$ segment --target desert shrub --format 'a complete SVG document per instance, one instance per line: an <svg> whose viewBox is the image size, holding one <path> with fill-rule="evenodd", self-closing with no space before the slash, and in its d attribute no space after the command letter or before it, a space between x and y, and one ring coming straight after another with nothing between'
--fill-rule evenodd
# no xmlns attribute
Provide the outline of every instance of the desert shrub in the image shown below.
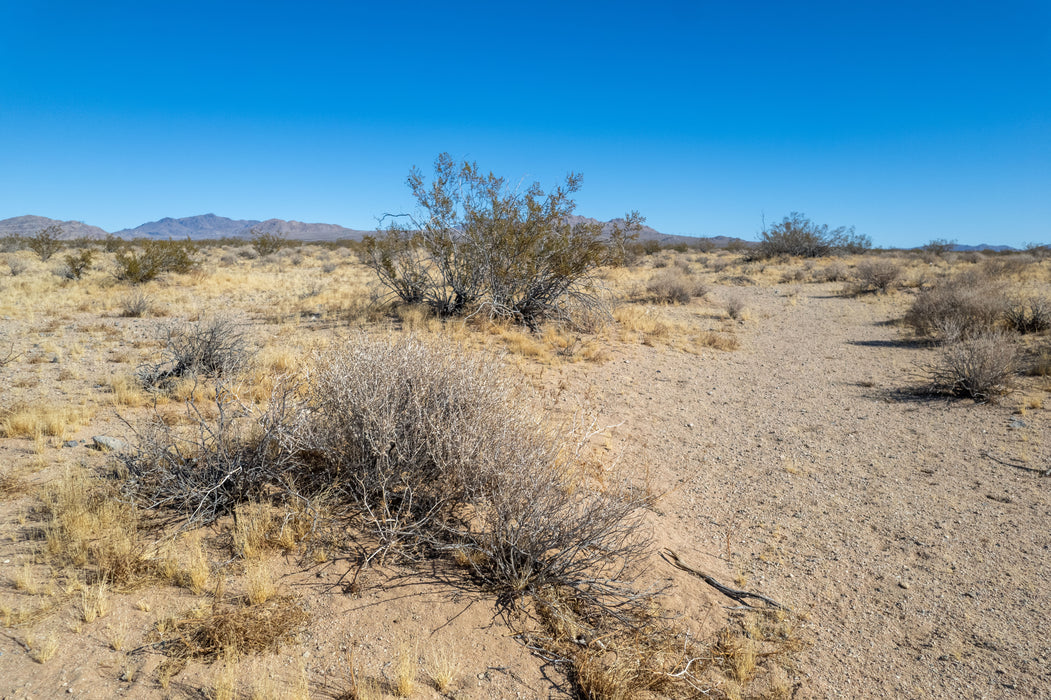
<svg viewBox="0 0 1051 700"><path fill-rule="evenodd" d="M724 306L728 316L732 319L737 320L742 319L746 309L746 306L744 300L737 296L729 296L724 303Z"/></svg>
<svg viewBox="0 0 1051 700"><path fill-rule="evenodd" d="M644 219L636 213L629 214L623 224L604 236L602 225L571 220L575 204L570 196L580 188L581 176L571 173L563 184L546 194L537 183L524 190L510 188L503 178L482 174L474 163L457 166L446 153L436 159L434 181L428 185L419 170L412 170L407 182L423 214L407 217L408 226L394 222L383 236L365 238L362 259L391 293L403 303L429 305L439 316L464 315L481 312L493 317L503 317L534 328L544 319L554 317L569 321L566 302L571 298L594 307L601 304L594 288L594 274L599 267L622 260L625 245L632 240Z"/></svg>
<svg viewBox="0 0 1051 700"><path fill-rule="evenodd" d="M1045 297L1030 295L1028 296L1017 296L1009 298L1004 308L1004 319L1008 328L1022 334L1037 333L1051 329L1051 300Z"/></svg>
<svg viewBox="0 0 1051 700"><path fill-rule="evenodd" d="M12 256L8 258L7 262L12 276L17 276L25 272L28 268L28 263L23 259Z"/></svg>
<svg viewBox="0 0 1051 700"><path fill-rule="evenodd" d="M1010 336L999 330L986 330L967 336L963 336L942 348L939 359L926 369L932 391L951 395L969 397L979 401L988 401L1009 391L1016 367L1017 353Z"/></svg>
<svg viewBox="0 0 1051 700"><path fill-rule="evenodd" d="M646 286L646 290L652 300L661 303L684 304L689 302L692 298L705 296L708 292L707 288L702 282L692 279L679 269L663 271L652 276Z"/></svg>
<svg viewBox="0 0 1051 700"><path fill-rule="evenodd" d="M63 232L61 227L57 225L52 225L41 230L32 236L26 238L26 246L38 255L42 261L47 261L62 248L63 244L61 238Z"/></svg>
<svg viewBox="0 0 1051 700"><path fill-rule="evenodd" d="M856 233L853 227L841 227L831 230L824 224L816 224L800 213L793 212L779 223L761 232L759 242L749 253L749 259L760 260L784 256L821 257L830 255L838 250L854 253L862 252L871 247L871 240L866 236Z"/></svg>
<svg viewBox="0 0 1051 700"><path fill-rule="evenodd" d="M197 322L171 326L165 330L164 359L159 362L145 365L139 369L139 377L145 386L169 386L174 379L188 376L229 377L245 367L250 357L244 324L228 316L218 316Z"/></svg>
<svg viewBox="0 0 1051 700"><path fill-rule="evenodd" d="M885 293L898 282L902 273L900 266L889 260L867 260L859 264L855 271L854 282L850 290L858 294L868 292Z"/></svg>
<svg viewBox="0 0 1051 700"><path fill-rule="evenodd" d="M288 245L287 236L279 232L268 232L259 230L253 228L250 233L251 239L251 245L258 256L265 256L278 251Z"/></svg>
<svg viewBox="0 0 1051 700"><path fill-rule="evenodd" d="M63 276L68 279L79 280L83 275L90 268L95 256L95 251L89 248L85 248L76 253L67 254L64 258L64 268L62 272Z"/></svg>
<svg viewBox="0 0 1051 700"><path fill-rule="evenodd" d="M993 278L1006 278L1021 275L1034 265L1037 260L1028 254L1008 254L995 256L985 260L982 266L982 272L986 275Z"/></svg>
<svg viewBox="0 0 1051 700"><path fill-rule="evenodd" d="M152 304L151 298L145 292L140 289L136 289L122 298L120 302L120 316L128 318L139 318L148 315L150 312Z"/></svg>
<svg viewBox="0 0 1051 700"><path fill-rule="evenodd" d="M992 329L1002 317L1006 306L1004 286L979 274L962 273L936 286L919 293L904 318L905 323L913 328L918 334L946 338L974 335L979 332Z"/></svg>
<svg viewBox="0 0 1051 700"><path fill-rule="evenodd" d="M815 273L815 277L820 280L826 282L841 282L849 279L849 273L847 267L841 262L836 261L829 264Z"/></svg>
<svg viewBox="0 0 1051 700"><path fill-rule="evenodd" d="M920 247L921 259L928 264L932 263L939 259L944 257L953 250L956 244L956 240L940 239L934 239Z"/></svg>
<svg viewBox="0 0 1051 700"><path fill-rule="evenodd" d="M117 267L116 276L118 280L134 283L143 283L149 281L166 272L183 273L191 271L196 266L197 244L189 239L184 241L162 240L144 240L137 249L126 249L117 252L115 256Z"/></svg>

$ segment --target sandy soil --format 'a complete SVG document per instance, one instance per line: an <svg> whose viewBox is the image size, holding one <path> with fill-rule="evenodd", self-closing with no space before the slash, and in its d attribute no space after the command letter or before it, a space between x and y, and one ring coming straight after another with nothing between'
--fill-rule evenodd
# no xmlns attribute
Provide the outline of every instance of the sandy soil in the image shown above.
<svg viewBox="0 0 1051 700"><path fill-rule="evenodd" d="M1010 400L996 406L915 395L916 369L935 351L909 340L896 324L910 296L848 298L837 294L838 284L715 287L711 298L741 297L750 316L736 327L740 349L687 354L664 347L615 344L608 362L568 364L534 373L570 407L586 402L611 429L603 448L638 478L664 494L650 518L657 542L726 584L756 591L789 605L805 617L798 634L809 643L789 669L793 698L1051 698L1051 482L1035 470L1051 467L1047 410L1018 411ZM276 564L283 590L300 596L313 618L307 631L278 657L246 661L241 687L252 679L308 677L313 697L337 697L345 688L348 650L366 677L388 679L399 648L409 643L424 670L434 649L453 650L461 668L450 698L565 698L565 678L513 640L490 599L480 593L395 567L373 568L351 593L345 588L347 564L339 560L307 565L288 557ZM163 690L154 679L161 657L141 648L146 632L159 618L193 606L198 598L183 589L157 588L114 595L113 613L76 631L66 615L54 616L31 631L59 639L58 656L46 664L34 663L25 647L26 628L0 630L0 697L205 697L215 669L193 665ZM667 603L698 634L719 628L735 603L654 555L650 576L673 583ZM6 604L20 599L12 583L35 546L22 535L30 495L0 502L0 584ZM54 448L55 464L33 475L35 484L54 478L62 460L101 466L106 457L84 447ZM670 312L699 326L722 327L710 308L698 302ZM31 458L30 440L0 440L0 458L11 464ZM75 439L120 429L111 412L102 411ZM422 670L414 697L439 697ZM113 629L126 638L113 649Z"/></svg>

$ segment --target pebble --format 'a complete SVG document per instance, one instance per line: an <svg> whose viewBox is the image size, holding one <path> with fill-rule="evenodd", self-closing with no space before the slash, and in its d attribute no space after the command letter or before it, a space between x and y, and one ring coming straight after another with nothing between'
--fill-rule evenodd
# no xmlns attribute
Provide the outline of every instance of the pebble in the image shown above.
<svg viewBox="0 0 1051 700"><path fill-rule="evenodd" d="M910 584L908 582L904 581L899 581L899 583L898 584L900 588L907 590L910 588Z"/></svg>
<svg viewBox="0 0 1051 700"><path fill-rule="evenodd" d="M94 448L103 451L125 451L128 447L127 443L122 440L108 436L99 435L92 438Z"/></svg>

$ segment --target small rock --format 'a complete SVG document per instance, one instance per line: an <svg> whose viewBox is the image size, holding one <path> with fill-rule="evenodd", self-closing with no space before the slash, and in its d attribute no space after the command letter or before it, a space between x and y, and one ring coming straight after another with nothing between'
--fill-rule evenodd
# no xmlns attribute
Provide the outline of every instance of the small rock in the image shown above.
<svg viewBox="0 0 1051 700"><path fill-rule="evenodd" d="M94 436L92 439L94 448L103 451L113 451L120 452L128 449L127 443L122 440L107 436Z"/></svg>
<svg viewBox="0 0 1051 700"><path fill-rule="evenodd" d="M910 584L908 582L904 581L899 581L899 583L898 584L900 588L907 590L910 588Z"/></svg>
<svg viewBox="0 0 1051 700"><path fill-rule="evenodd" d="M1010 421L1009 427L1015 429L1027 428L1028 424L1023 421L1019 419L1014 419Z"/></svg>
<svg viewBox="0 0 1051 700"><path fill-rule="evenodd" d="M78 441L74 440L70 440L63 443L63 447L68 448L78 447L80 443Z"/></svg>

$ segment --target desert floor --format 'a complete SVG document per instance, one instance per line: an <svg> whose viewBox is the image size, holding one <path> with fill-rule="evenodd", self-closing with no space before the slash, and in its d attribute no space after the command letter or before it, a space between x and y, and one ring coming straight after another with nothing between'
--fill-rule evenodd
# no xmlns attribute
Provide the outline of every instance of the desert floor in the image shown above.
<svg viewBox="0 0 1051 700"><path fill-rule="evenodd" d="M213 271L147 286L155 310L141 319L120 316L121 296L134 291L103 275L79 283L61 282L42 265L3 280L1 359L10 347L0 408L8 426L0 446L0 697L347 697L356 673L378 697L395 695L402 660L416 670L410 698L570 698L573 687L560 663L533 653L515 637L491 595L424 567L390 561L367 568L354 580L354 552L273 550L263 560L280 596L297 600L310 622L276 652L214 662L194 660L172 673L151 637L166 620L206 606L219 580L234 591L245 585L249 567L229 555L230 523L218 523L179 539L172 566L193 568L186 552L204 553L206 583L188 586L180 575L96 593L75 565L50 557L42 530L46 487L79 472L93 480L115 457L90 448L96 434L135 441L128 424L150 412L150 397L132 387L135 368L156 356L166 326L222 308L243 313L262 361L245 382L257 382L292 365L317 343L337 344L349 332L446 334L482 352L498 352L533 388L552 415L567 420L583 412L605 428L591 440L594 461L615 467L657 495L644 519L655 540L643 580L669 585L662 605L697 639L733 628L746 639L757 624L751 612L658 555L665 547L724 584L768 596L794 611L779 623L780 646L758 639L754 671L707 676L709 697L880 698L1051 698L1051 491L1047 377L1019 376L1014 393L987 404L917 392L939 350L900 324L921 283L885 294L848 295L840 282L805 281L783 274L802 262L749 268L729 254L681 255L680 268L707 285L707 295L679 305L652 304L639 292L655 263L609 277L623 301L614 329L578 339L562 335L454 328L414 316L370 317L351 302L368 296L361 268L350 256L316 250L292 267L287 259L212 261ZM27 432L11 421L35 406L57 425ZM197 398L191 388L156 407L173 414ZM950 265L912 262L917 275L948 274ZM1024 283L1047 289L1047 272L1041 268ZM735 320L723 310L728 299L744 308ZM431 680L450 669L448 685Z"/></svg>

